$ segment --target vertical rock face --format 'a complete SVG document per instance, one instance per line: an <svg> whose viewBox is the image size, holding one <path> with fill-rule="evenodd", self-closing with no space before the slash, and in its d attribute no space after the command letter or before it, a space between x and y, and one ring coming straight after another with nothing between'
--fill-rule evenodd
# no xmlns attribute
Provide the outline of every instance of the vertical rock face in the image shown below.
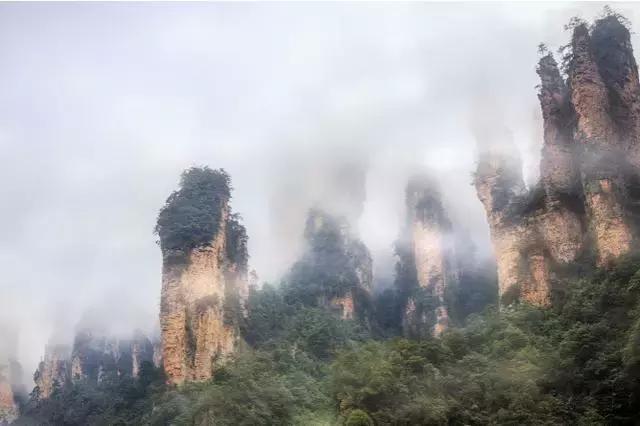
<svg viewBox="0 0 640 426"><path fill-rule="evenodd" d="M61 344L47 344L45 347L45 353L44 358L40 363L34 375L34 381L36 385L35 394L40 398L48 398L56 388L61 387L69 381L70 377L70 359L71 349L69 346Z"/></svg>
<svg viewBox="0 0 640 426"><path fill-rule="evenodd" d="M351 233L350 227L346 218L334 216L319 209L311 209L308 215L305 228L305 237L306 247L302 258L294 264L288 278L291 290L290 296L308 305L315 306L323 306L333 311L343 319L354 319L367 320L371 294L372 278L372 260L369 252L365 245Z"/></svg>
<svg viewBox="0 0 640 426"><path fill-rule="evenodd" d="M415 335L424 334L422 329L432 326L430 332L437 337L448 327L449 319L448 309L445 300L445 291L457 278L457 271L455 271L454 248L451 224L445 213L436 183L426 176L415 176L409 181L406 192L407 223L406 228L407 235L406 242L409 246L409 262L413 261L418 289L409 290L403 321L403 326L406 334ZM425 296L428 297L429 303L425 303Z"/></svg>
<svg viewBox="0 0 640 426"><path fill-rule="evenodd" d="M616 101L616 112L612 108L611 100L616 98L617 91L608 89L601 75L587 26L583 24L575 28L572 41L573 55L569 71L569 81L572 92L571 96L577 119L576 138L582 149L582 164L581 175L588 218L592 228L598 257L598 264L604 265L629 251L632 243L632 232L624 209L625 183L621 172L628 143L623 141L614 116L620 121L622 116L630 116L621 111L628 109ZM604 43L599 43L598 55L601 59L601 66L606 69ZM604 40L606 31L597 24L595 31L599 40ZM609 83L613 83L618 72L606 73Z"/></svg>
<svg viewBox="0 0 640 426"><path fill-rule="evenodd" d="M0 424L6 424L10 423L16 419L18 415L18 408L15 401L15 397L11 381L9 367L8 363L6 364L0 364Z"/></svg>
<svg viewBox="0 0 640 426"><path fill-rule="evenodd" d="M109 336L100 330L92 329L82 329L76 334L69 364L69 377L72 382L87 381L99 383L108 375L138 377L143 361L153 362L153 347L150 341L143 333L136 331L132 339L121 339ZM44 372L50 372L45 377L55 377L56 372L59 371L58 377L62 377L65 367L60 360L61 350L55 350L51 359L52 363L47 363L47 357L45 352ZM45 367L51 366L50 370Z"/></svg>
<svg viewBox="0 0 640 426"><path fill-rule="evenodd" d="M573 134L575 116L569 93L554 58L549 54L541 58L537 71L541 81L539 97L544 123L544 142L540 167L541 182L545 197L545 204L536 221L544 244L553 260L558 263L565 263L574 261L583 249L584 232L582 218L583 210L580 192L580 180Z"/></svg>
<svg viewBox="0 0 640 426"><path fill-rule="evenodd" d="M241 314L247 276L246 234L237 217L229 212L229 177L222 171L205 168L188 170L183 174L180 189L172 194L159 216L157 229L160 239L163 257L161 305L160 317L162 340L162 358L165 371L170 382L181 383L187 380L205 380L211 377L214 365L222 361L233 352L239 337L235 315ZM193 212L190 216L184 212Z"/></svg>
<svg viewBox="0 0 640 426"><path fill-rule="evenodd" d="M634 166L640 166L640 83L638 77L638 71L633 52L628 29L620 22L620 18L614 15L610 15L598 20L591 34L591 46L593 58L597 64L600 76L607 90L609 102L609 114L615 126L622 148L629 153L629 159Z"/></svg>
<svg viewBox="0 0 640 426"><path fill-rule="evenodd" d="M131 376L135 378L139 377L143 362L149 362L155 365L155 358L154 345L148 337L141 332L135 332L130 344L131 350L130 349L131 357Z"/></svg>
<svg viewBox="0 0 640 426"><path fill-rule="evenodd" d="M480 140L481 152L474 183L480 200L485 208L490 229L497 265L499 292L503 303L521 300L545 306L550 300L550 286L547 260L537 248L540 243L540 236L528 210L530 202L527 197L522 177L520 158L512 144L507 132L482 135L488 139Z"/></svg>
<svg viewBox="0 0 640 426"><path fill-rule="evenodd" d="M520 164L508 161L508 154L482 149L491 144L495 136L481 135L477 138L482 150L475 182L479 198L485 206L497 260L500 294L510 300L523 300L542 305L550 302L551 280L550 265L568 263L576 260L588 249L594 249L597 266L604 266L630 251L636 243L637 234L639 189L638 176L640 141L640 86L637 67L631 47L629 33L616 15L610 15L596 21L591 30L583 23L574 28L567 71L567 83L562 79L555 61L550 54L541 58L537 71L541 80L539 97L544 123L544 142L540 167L541 185L525 192L520 177Z"/></svg>
<svg viewBox="0 0 640 426"><path fill-rule="evenodd" d="M35 384L34 393L38 399L47 399L58 388L81 381L92 383L99 383L106 377L110 375L118 377L127 376L137 378L144 362L153 362L153 346L150 340L140 331L136 331L131 339L121 339L110 336L99 328L88 328L84 327L77 332L72 347L67 345L50 343L45 346L44 356L33 376Z"/></svg>

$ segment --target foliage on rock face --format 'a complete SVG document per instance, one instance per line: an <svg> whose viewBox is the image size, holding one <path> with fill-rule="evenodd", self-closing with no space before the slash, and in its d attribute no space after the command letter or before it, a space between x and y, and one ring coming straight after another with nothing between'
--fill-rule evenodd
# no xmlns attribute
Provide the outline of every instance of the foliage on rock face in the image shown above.
<svg viewBox="0 0 640 426"><path fill-rule="evenodd" d="M171 194L159 213L155 230L159 237L163 251L176 250L187 252L193 249L210 243L219 228L223 208L230 198L230 179L228 175L223 169L215 170L205 167L191 167L182 173L179 188Z"/></svg>
<svg viewBox="0 0 640 426"><path fill-rule="evenodd" d="M350 291L362 284L357 270L371 260L367 249L361 242L348 235L347 226L342 220L319 210L311 210L308 217L305 232L307 248L301 259L294 264L287 278L287 284L286 298L289 304L301 303L307 306L317 306L327 302L333 298L344 296Z"/></svg>
<svg viewBox="0 0 640 426"><path fill-rule="evenodd" d="M139 378L135 380L130 377L120 377L115 374L107 374L98 385L91 381L81 381L73 385L66 385L56 389L48 399L31 399L23 408L21 417L13 424L17 426L30 426L34 425L45 426L74 425L117 425L140 424L140 419L153 410L153 400L152 395L163 388L164 376L150 362L142 362Z"/></svg>
<svg viewBox="0 0 640 426"><path fill-rule="evenodd" d="M231 214L226 226L226 250L228 259L239 268L240 268L246 271L249 257L247 247L248 238L245 227L241 223L241 218L239 214Z"/></svg>
<svg viewBox="0 0 640 426"><path fill-rule="evenodd" d="M439 339L376 339L359 328L356 321L342 321L323 309L286 303L285 289L268 286L250 293L245 331L249 346L236 359L217 371L213 380L176 388L166 387L158 371L146 365L138 383L126 377L109 376L98 385L80 384L59 389L46 401L29 401L18 425L38 424L47 425L310 425L371 424L382 425L481 425L634 424L640 405L640 259L629 258L611 271L599 271L566 281L562 305L552 308L535 308L521 303L499 312L491 308L467 318L465 327L448 329Z"/></svg>

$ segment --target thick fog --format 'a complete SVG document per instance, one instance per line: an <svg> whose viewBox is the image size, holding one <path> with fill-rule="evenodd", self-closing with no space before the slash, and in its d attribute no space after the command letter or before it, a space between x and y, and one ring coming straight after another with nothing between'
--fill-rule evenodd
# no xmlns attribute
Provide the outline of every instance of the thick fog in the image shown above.
<svg viewBox="0 0 640 426"><path fill-rule="evenodd" d="M543 133L535 87L538 42L545 42L554 50L569 39L562 27L574 14L589 19L600 12L602 4L524 4L280 3L4 4L0 4L0 207L0 328L13 338L1 337L0 351L18 356L28 373L34 370L49 339L68 340L82 317L108 324L115 333L155 328L160 296L161 255L152 232L159 208L177 184L180 172L191 164L225 168L231 175L234 189L232 205L243 217L249 236L250 265L263 281L277 282L298 254L305 212L314 203L348 216L374 255L376 277L381 284L392 279L392 244L403 222L404 185L411 172L429 170L439 179L450 216L458 228L467 231L485 257L491 254L484 213L471 184L476 152L472 123L491 123L508 128L523 157L525 179L535 182ZM640 23L640 5L614 5L633 23Z"/></svg>

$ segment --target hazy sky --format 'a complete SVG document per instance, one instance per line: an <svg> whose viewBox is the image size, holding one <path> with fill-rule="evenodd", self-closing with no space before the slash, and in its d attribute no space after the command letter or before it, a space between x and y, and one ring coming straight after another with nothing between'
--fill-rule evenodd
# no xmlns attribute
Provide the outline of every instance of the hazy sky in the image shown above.
<svg viewBox="0 0 640 426"><path fill-rule="evenodd" d="M510 128L524 157L525 174L529 182L535 181L542 133L535 88L538 42L545 41L554 50L569 39L562 26L575 14L589 19L599 12L603 4L537 4L270 3L118 3L2 4L0 8L0 257L0 325L19 332L17 354L29 372L34 369L52 332L68 336L85 311L106 320L120 333L138 326L151 329L157 319L160 291L161 255L152 232L158 209L177 184L180 171L193 164L224 168L233 176L233 208L242 214L250 237L251 264L263 280L275 281L296 257L304 213L311 202L331 200L333 172L348 163L366 170L366 199L357 227L374 255L379 277L388 278L392 243L401 225L404 184L411 171L429 168L439 176L452 218L468 230L482 251L488 254L488 232L482 209L470 184L476 148L469 124L471 117L487 117ZM640 5L615 4L616 9L640 26Z"/></svg>

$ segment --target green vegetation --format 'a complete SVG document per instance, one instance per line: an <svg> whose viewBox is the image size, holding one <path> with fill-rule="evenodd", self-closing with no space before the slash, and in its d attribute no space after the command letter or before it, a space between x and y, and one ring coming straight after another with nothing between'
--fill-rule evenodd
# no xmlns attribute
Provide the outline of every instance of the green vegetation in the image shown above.
<svg viewBox="0 0 640 426"><path fill-rule="evenodd" d="M146 366L139 381L114 377L92 386L83 383L57 391L48 401L29 401L20 423L71 425L89 424L208 425L478 425L634 424L640 405L640 260L630 257L610 272L596 271L585 277L566 281L562 304L545 310L516 304L500 312L492 307L468 317L463 327L450 329L439 340L428 337L411 340L373 335L355 321L341 321L324 309L288 303L287 286L267 286L250 294L248 316L243 326L247 345L234 360L217 371L212 381L173 388L162 385L161 372ZM382 322L388 313L378 311Z"/></svg>
<svg viewBox="0 0 640 426"><path fill-rule="evenodd" d="M288 303L293 305L299 303L308 306L315 306L322 305L334 297L342 297L350 291L354 291L361 284L358 274L358 269L371 262L368 250L361 242L347 235L346 223L342 220L319 210L310 210L305 230L307 249L301 259L294 264L287 278L285 295ZM360 299L360 307L368 303L368 300ZM359 312L363 317L366 312Z"/></svg>
<svg viewBox="0 0 640 426"><path fill-rule="evenodd" d="M219 228L223 208L230 198L230 179L228 175L223 169L215 170L205 167L191 167L182 173L179 189L171 194L159 213L155 230L160 239L160 242L163 252L175 250L185 252L210 243ZM236 250L241 251L242 245Z"/></svg>

